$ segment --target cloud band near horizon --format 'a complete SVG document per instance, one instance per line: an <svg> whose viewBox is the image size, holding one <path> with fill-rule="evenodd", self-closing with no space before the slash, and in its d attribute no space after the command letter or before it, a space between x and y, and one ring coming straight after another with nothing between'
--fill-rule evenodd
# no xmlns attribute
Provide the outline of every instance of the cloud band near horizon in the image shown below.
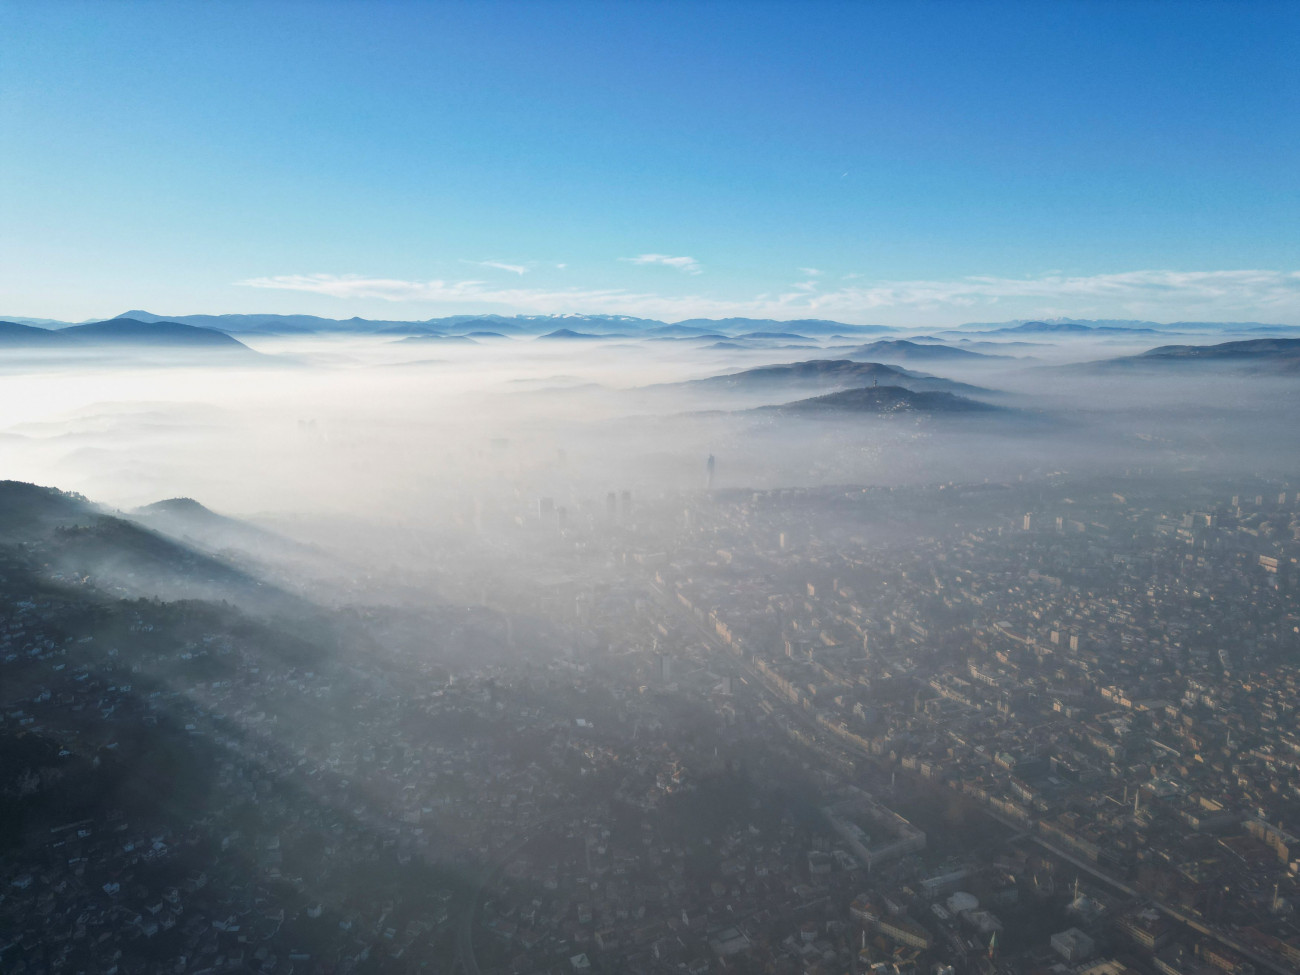
<svg viewBox="0 0 1300 975"><path fill-rule="evenodd" d="M635 292L621 288L505 288L480 280L410 280L352 275L314 274L263 276L237 282L239 286L311 293L346 299L378 299L393 302L504 306L525 313L577 312L623 314L650 318L862 316L884 312L933 313L1014 307L1040 316L1156 317L1233 314L1286 316L1300 320L1300 271L1256 270L1183 271L1141 270L1085 276L1051 274L1022 278L972 276L949 280L881 281L820 290L821 281L805 281L749 298L730 299L707 295L669 295ZM686 269L681 263L667 264L659 254L627 260Z"/></svg>

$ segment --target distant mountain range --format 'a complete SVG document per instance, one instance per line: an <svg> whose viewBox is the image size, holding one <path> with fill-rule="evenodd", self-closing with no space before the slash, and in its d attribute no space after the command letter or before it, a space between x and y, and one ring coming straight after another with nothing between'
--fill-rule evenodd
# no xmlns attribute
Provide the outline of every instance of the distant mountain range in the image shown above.
<svg viewBox="0 0 1300 975"><path fill-rule="evenodd" d="M457 315L418 321L374 320L356 317L342 320L305 315L247 314L162 316L143 310L132 310L119 315L116 320L178 323L235 334L262 334L367 333L401 335L434 334L466 334L477 331L489 331L501 334L538 336L560 330L612 337L630 336L687 337L715 334L734 335L758 332L796 333L794 337L837 334L868 335L899 331L882 325L854 325L826 320L806 319L786 321L753 318L693 319L674 323L619 315ZM48 319L14 318L13 322L49 330L64 330L71 324Z"/></svg>
<svg viewBox="0 0 1300 975"><path fill-rule="evenodd" d="M1126 335L1149 334L1160 334L1161 328L1134 325L1130 326L1122 326L1099 324L1084 324L1072 321L1054 320L1049 322L1041 321L1028 321L1020 324L985 330L983 334L1000 335L1022 335L1026 334L1045 335L1091 335L1117 333Z"/></svg>
<svg viewBox="0 0 1300 975"><path fill-rule="evenodd" d="M1239 333L1259 332L1300 334L1300 326L1254 322L1200 322L1184 321L1165 323L1141 320L1084 320L1068 318L1056 318L1045 320L1017 320L987 323L968 323L957 326L958 330L977 331L994 334L1037 334L1138 333L1169 332L1208 333L1220 332Z"/></svg>
<svg viewBox="0 0 1300 975"><path fill-rule="evenodd" d="M807 319L785 320L738 318L713 319L692 319L677 323L674 327L693 327L705 331L718 331L734 334L757 331L795 332L800 336L825 335L847 332L859 334L876 334L896 332L901 329L880 325L849 325L829 320Z"/></svg>
<svg viewBox="0 0 1300 975"><path fill-rule="evenodd" d="M687 336L720 333L730 335L751 332L796 331L802 334L828 334L843 332L866 335L897 331L889 327L873 325L861 326L818 320L779 321L770 319L731 318L718 320L696 319L673 323L619 315L457 315L418 321L392 321L355 318L339 320L302 315L268 315L203 315L169 316L167 320L234 333L305 334L324 332L354 332L388 334L464 334L475 331L492 331L504 334L542 336L556 331L606 337L641 336ZM142 321L162 320L162 316L135 309L120 316Z"/></svg>
<svg viewBox="0 0 1300 975"><path fill-rule="evenodd" d="M763 341L880 335L911 330L876 324L856 325L821 319L784 320L737 317L714 319L696 318L671 323L632 316L592 314L533 315L454 315L423 320L335 319L309 315L241 314L164 316L138 309L122 313L112 320L128 320L140 323L175 323L232 334L301 335L323 333L358 333L402 336L426 334L460 335L476 332L491 332L504 335L535 336L566 330L593 336L620 337L690 338L722 335L731 341ZM1156 322L1141 320L1093 320L1054 318L966 323L944 331L949 335L974 332L987 335L1114 336L1166 333L1300 334L1300 326L1254 322ZM45 331L65 331L75 324L50 319L10 317L5 324L38 328Z"/></svg>
<svg viewBox="0 0 1300 975"><path fill-rule="evenodd" d="M8 348L61 350L72 349L152 348L173 350L200 349L222 352L254 354L248 347L224 332L183 323L164 321L144 321L126 318L121 318L100 322L50 329L0 320L0 349Z"/></svg>

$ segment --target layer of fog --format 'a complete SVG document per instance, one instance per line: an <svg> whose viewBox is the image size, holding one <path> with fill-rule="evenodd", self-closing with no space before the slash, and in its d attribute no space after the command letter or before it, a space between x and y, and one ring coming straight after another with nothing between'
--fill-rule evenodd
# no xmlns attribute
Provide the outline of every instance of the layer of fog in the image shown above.
<svg viewBox="0 0 1300 975"><path fill-rule="evenodd" d="M494 544L537 521L542 498L565 509L573 532L602 522L609 492L629 492L634 504L670 493L697 494L706 487L706 458L716 457L715 489L766 488L836 484L891 485L1014 479L1057 470L1111 472L1130 468L1291 473L1300 437L1292 423L1300 381L1256 376L1070 371L1056 365L1135 353L1167 341L1034 338L1034 354L985 359L881 361L989 388L1007 414L959 418L910 414L795 417L752 408L805 398L817 391L738 393L643 389L776 363L845 358L853 348L834 338L803 348L718 349L696 342L486 339L470 345L349 336L249 339L262 356L248 365L204 366L201 359L65 366L58 358L7 363L0 401L0 463L4 477L71 489L126 510L165 498L191 496L213 509L380 562L399 547L413 560L452 539L467 549Z"/></svg>

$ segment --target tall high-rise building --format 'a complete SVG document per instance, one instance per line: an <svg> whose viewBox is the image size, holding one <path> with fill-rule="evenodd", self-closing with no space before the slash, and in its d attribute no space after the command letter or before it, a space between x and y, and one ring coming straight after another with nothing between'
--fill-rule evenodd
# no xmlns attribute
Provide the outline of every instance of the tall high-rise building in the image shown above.
<svg viewBox="0 0 1300 975"><path fill-rule="evenodd" d="M712 489L714 482L716 463L714 455L710 453L706 462L706 489Z"/></svg>

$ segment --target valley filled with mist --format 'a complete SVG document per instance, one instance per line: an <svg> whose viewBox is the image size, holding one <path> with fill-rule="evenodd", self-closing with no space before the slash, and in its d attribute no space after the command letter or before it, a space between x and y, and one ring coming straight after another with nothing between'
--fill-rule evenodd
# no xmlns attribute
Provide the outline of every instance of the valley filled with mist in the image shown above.
<svg viewBox="0 0 1300 975"><path fill-rule="evenodd" d="M1294 402L1296 340L1152 328L983 329L882 340L830 322L804 336L794 322L675 326L700 335L665 337L641 325L610 336L549 328L573 319L531 323L533 335L484 334L492 320L479 318L445 334L202 332L225 339L240 355L218 345L181 346L150 340L81 352L5 347L3 460L16 479L61 486L125 509L176 496L193 496L221 512L258 520L329 518L440 531L473 532L475 523L535 519L537 499L550 496L576 520L600 521L607 492L629 490L641 496L703 489L707 456L718 456L714 487L733 489L1000 480L1075 468L1114 470L1137 467L1217 471L1285 469L1296 435L1283 406ZM1258 346L1255 356L1179 357L1149 352L1194 347ZM875 393L817 403L818 397L872 387L906 391L906 395Z"/></svg>
<svg viewBox="0 0 1300 975"><path fill-rule="evenodd" d="M1213 2L468 0L0 0L0 748L0 975L1293 975L1300 970L1300 356L1298 3Z"/></svg>
<svg viewBox="0 0 1300 975"><path fill-rule="evenodd" d="M1297 635L1300 342L1286 325L1016 322L921 332L813 321L466 318L402 324L214 316L182 321L136 312L93 325L17 322L1 329L0 531L3 823L0 959L13 971L646 971L977 970L998 951L1028 970L1087 943L1142 964L1142 930L1166 959L1216 952L1284 972L1296 944L1288 911L1268 907L1300 893L1293 870L1215 862L1231 893L1210 901L1177 848L1217 832L1256 852L1294 841L1275 823L1300 811L1291 730Z"/></svg>

